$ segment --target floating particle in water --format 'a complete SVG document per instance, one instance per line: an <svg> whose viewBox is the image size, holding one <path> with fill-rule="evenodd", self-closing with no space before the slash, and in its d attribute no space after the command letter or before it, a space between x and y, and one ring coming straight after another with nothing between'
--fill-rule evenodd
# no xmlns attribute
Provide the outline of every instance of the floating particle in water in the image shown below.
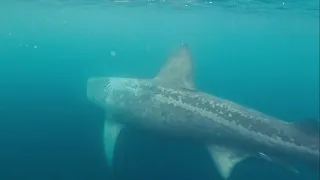
<svg viewBox="0 0 320 180"><path fill-rule="evenodd" d="M13 34L9 33L7 34L10 36Z"/></svg>
<svg viewBox="0 0 320 180"><path fill-rule="evenodd" d="M113 50L111 51L110 52L111 57L112 56L116 56L116 52Z"/></svg>
<svg viewBox="0 0 320 180"><path fill-rule="evenodd" d="M37 49L39 47L35 45L34 48Z"/></svg>

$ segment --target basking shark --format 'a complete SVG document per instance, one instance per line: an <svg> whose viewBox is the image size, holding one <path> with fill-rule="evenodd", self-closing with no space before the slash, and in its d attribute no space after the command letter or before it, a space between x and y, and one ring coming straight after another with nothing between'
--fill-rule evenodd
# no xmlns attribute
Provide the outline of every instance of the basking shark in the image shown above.
<svg viewBox="0 0 320 180"><path fill-rule="evenodd" d="M145 128L166 136L186 138L200 142L206 146L222 177L226 180L230 175L235 165L250 156L254 156L282 164L289 160L301 162L318 169L319 159L319 132L317 122L306 121L288 122L281 120L258 111L210 94L202 92L195 87L192 58L188 45L184 44L171 55L167 63L154 78L145 79L114 77L102 77L90 78L87 83L87 95L88 99L106 111L106 116L104 128L104 141L106 157L110 166L112 166L113 157L116 140L122 128L126 126Z"/></svg>

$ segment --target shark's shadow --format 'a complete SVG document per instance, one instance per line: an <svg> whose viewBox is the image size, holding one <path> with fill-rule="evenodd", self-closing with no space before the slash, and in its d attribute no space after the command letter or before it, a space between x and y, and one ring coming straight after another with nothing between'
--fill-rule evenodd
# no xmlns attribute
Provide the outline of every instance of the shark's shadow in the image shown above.
<svg viewBox="0 0 320 180"><path fill-rule="evenodd" d="M160 136L152 132L141 129L125 128L121 133L117 142L114 159L114 167L113 172L115 180L202 180L223 180L220 175L213 162L210 155L204 145L198 143L179 139L175 139L168 137ZM238 164L229 178L229 180L257 180L281 180L285 179L296 180L315 180L309 174L305 173L296 174L281 166L266 161L261 159L250 158Z"/></svg>

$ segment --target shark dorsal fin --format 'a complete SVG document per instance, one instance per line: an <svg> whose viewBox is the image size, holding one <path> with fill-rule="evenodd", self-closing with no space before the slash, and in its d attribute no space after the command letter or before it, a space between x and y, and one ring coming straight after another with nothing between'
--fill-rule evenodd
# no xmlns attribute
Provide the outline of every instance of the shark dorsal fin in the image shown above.
<svg viewBox="0 0 320 180"><path fill-rule="evenodd" d="M193 77L194 76L193 71L192 58L188 47L186 44L182 44L179 49L170 56L167 63L160 71L154 79L156 81L167 84L175 85L185 89L194 90L195 90L194 82Z"/></svg>

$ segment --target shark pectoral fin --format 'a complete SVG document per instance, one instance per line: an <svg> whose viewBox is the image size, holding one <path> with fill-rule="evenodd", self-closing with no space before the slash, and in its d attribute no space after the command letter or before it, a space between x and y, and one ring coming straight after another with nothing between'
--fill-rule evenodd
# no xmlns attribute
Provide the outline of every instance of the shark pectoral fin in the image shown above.
<svg viewBox="0 0 320 180"><path fill-rule="evenodd" d="M208 149L210 153L212 158L216 165L221 175L224 179L228 179L232 172L234 168L234 166L251 155L244 153L228 148L220 146L209 146Z"/></svg>
<svg viewBox="0 0 320 180"><path fill-rule="evenodd" d="M195 90L194 81L194 75L193 70L192 59L191 54L187 45L183 44L184 45L181 45L179 49L170 56L167 62L167 63L160 71L154 79L156 81L161 83L174 85L185 89Z"/></svg>
<svg viewBox="0 0 320 180"><path fill-rule="evenodd" d="M104 125L104 138L103 136L104 144L105 153L107 160L107 162L110 167L112 167L113 163L114 149L115 149L116 141L121 130L122 130L123 126L124 125L119 124L112 120L108 119L106 119Z"/></svg>

